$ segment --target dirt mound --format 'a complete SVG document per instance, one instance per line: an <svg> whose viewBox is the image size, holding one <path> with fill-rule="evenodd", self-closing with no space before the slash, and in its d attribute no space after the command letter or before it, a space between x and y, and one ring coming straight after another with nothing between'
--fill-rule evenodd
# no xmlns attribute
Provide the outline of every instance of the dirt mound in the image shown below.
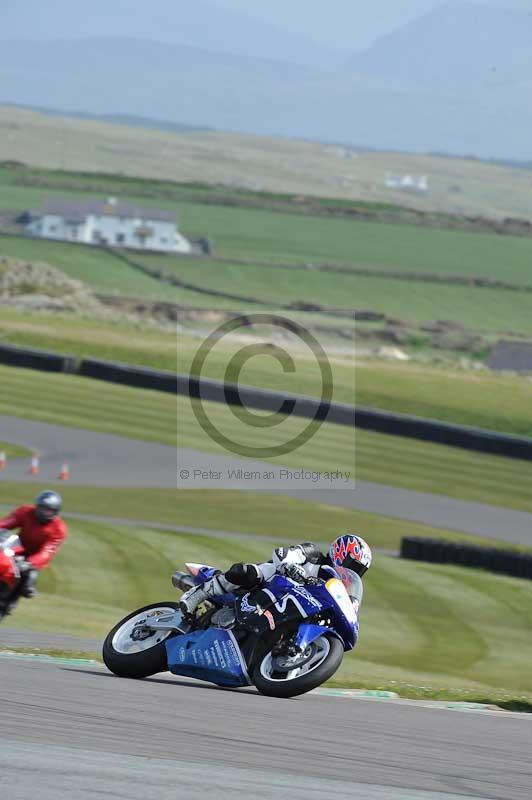
<svg viewBox="0 0 532 800"><path fill-rule="evenodd" d="M81 282L70 278L56 268L44 263L33 263L0 256L0 304L22 309L68 311L93 314L105 313L104 307L87 286Z"/></svg>

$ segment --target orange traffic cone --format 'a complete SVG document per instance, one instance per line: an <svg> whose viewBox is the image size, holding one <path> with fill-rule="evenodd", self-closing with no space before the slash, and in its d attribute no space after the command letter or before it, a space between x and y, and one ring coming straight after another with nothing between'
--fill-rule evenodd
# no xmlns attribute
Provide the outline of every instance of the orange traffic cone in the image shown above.
<svg viewBox="0 0 532 800"><path fill-rule="evenodd" d="M66 481L69 479L69 466L67 462L63 462L58 478L61 480Z"/></svg>
<svg viewBox="0 0 532 800"><path fill-rule="evenodd" d="M39 457L37 455L33 455L31 459L31 465L30 463L29 473L32 475L36 475L39 473L40 469Z"/></svg>
<svg viewBox="0 0 532 800"><path fill-rule="evenodd" d="M0 470L2 470L6 468L7 462L6 455L4 451L0 451Z"/></svg>

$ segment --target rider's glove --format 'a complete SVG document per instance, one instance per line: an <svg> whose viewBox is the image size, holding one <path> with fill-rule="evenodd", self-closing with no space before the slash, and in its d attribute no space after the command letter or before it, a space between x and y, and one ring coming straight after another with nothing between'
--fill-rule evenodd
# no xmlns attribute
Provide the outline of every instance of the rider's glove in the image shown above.
<svg viewBox="0 0 532 800"><path fill-rule="evenodd" d="M19 570L22 575L27 573L33 569L34 569L33 565L23 557L20 557L17 561L17 565Z"/></svg>
<svg viewBox="0 0 532 800"><path fill-rule="evenodd" d="M297 564L292 563L282 562L279 566L278 571L283 575L295 581L304 582L306 578L306 573L303 567Z"/></svg>
<svg viewBox="0 0 532 800"><path fill-rule="evenodd" d="M273 552L272 561L277 569L282 563L291 564L296 564L300 565L304 564L307 560L302 548L297 545L286 548L282 547L276 548Z"/></svg>

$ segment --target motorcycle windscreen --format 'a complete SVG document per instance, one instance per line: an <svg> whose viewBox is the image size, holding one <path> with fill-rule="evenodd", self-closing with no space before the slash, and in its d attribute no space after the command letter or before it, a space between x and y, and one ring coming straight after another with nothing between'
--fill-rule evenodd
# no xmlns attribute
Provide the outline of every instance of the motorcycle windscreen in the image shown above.
<svg viewBox="0 0 532 800"><path fill-rule="evenodd" d="M168 639L165 643L169 670L174 674L211 682L221 686L235 687L251 685L244 660L237 642L232 632L224 629L216 628L211 628L203 631L197 631Z"/></svg>

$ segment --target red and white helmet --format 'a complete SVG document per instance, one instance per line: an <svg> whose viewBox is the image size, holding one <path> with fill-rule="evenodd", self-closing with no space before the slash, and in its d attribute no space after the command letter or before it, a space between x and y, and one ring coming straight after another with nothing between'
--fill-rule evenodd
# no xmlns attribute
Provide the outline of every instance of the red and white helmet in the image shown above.
<svg viewBox="0 0 532 800"><path fill-rule="evenodd" d="M333 541L330 546L328 554L332 566L342 567L350 569L357 573L360 576L364 575L371 565L372 561L372 553L370 548L364 539L354 534L344 534Z"/></svg>

